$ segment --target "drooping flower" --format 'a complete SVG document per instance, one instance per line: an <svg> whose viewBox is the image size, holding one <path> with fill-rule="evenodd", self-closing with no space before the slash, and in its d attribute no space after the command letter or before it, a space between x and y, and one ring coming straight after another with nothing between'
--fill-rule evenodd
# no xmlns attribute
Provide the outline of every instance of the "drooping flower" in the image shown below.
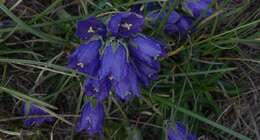
<svg viewBox="0 0 260 140"><path fill-rule="evenodd" d="M131 38L131 43L130 52L131 56L136 58L144 62L148 65L152 67L157 68L159 67L158 58L164 55L165 55L164 48L164 46L159 42L151 38L149 38L145 36L139 35L137 35Z"/></svg>
<svg viewBox="0 0 260 140"><path fill-rule="evenodd" d="M129 63L127 63L126 68L125 70L126 74L121 80L115 83L115 92L118 97L123 100L127 100L126 101L133 98L133 97L137 97L141 95L140 94L138 82L137 76L132 65Z"/></svg>
<svg viewBox="0 0 260 140"><path fill-rule="evenodd" d="M190 18L186 16L184 16L180 14L175 11L172 11L170 15L166 24L164 30L167 34L173 35L184 36L188 33L189 30L192 30L192 26L193 20Z"/></svg>
<svg viewBox="0 0 260 140"><path fill-rule="evenodd" d="M99 50L102 45L102 42L99 40L94 40L85 44L81 44L69 57L69 62L68 66L71 68L79 70L79 71L90 75L93 76L96 74L97 70L99 67L100 60L99 55Z"/></svg>
<svg viewBox="0 0 260 140"><path fill-rule="evenodd" d="M138 79L143 85L148 86L151 80L156 80L158 77L158 73L160 69L160 64L158 60L158 58L163 56L165 55L164 46L162 43L151 38L142 35L138 35L131 38L131 45L129 46L130 54L130 58L133 62L136 74L137 74Z"/></svg>
<svg viewBox="0 0 260 140"><path fill-rule="evenodd" d="M196 136L191 133L189 133L186 127L182 123L178 122L176 122L176 126L173 130L173 128L168 128L167 132L168 140L197 140Z"/></svg>
<svg viewBox="0 0 260 140"><path fill-rule="evenodd" d="M108 95L111 88L111 81L108 79L102 79L104 80L96 79L86 79L84 85L85 87L84 92L85 90L85 95L89 96L93 96L97 98L98 101L103 101Z"/></svg>
<svg viewBox="0 0 260 140"><path fill-rule="evenodd" d="M125 38L137 33L140 32L144 23L144 17L141 15L131 12L121 12L111 17L111 18L108 24L108 28L112 34L112 35L117 37L121 37Z"/></svg>
<svg viewBox="0 0 260 140"><path fill-rule="evenodd" d="M181 37L185 36L188 32L189 30L193 30L192 26L193 22L192 18L183 15L175 11L172 11L170 14L166 23L164 26L164 32L170 35L181 36ZM153 25L158 20L163 20L167 14L165 13L167 12L160 13L160 11L153 11L148 14L148 18L151 22Z"/></svg>
<svg viewBox="0 0 260 140"><path fill-rule="evenodd" d="M88 19L80 21L77 24L76 35L80 38L84 40L88 40L89 39L93 36L95 35L99 35L103 37L104 38L105 38L107 31L106 32L106 27L102 22L98 20L94 17L90 16L92 17L89 17Z"/></svg>
<svg viewBox="0 0 260 140"><path fill-rule="evenodd" d="M210 7L210 4L212 4L212 0L188 0L184 2L184 8L192 14L192 16L197 17L206 17L211 15L214 11L214 9Z"/></svg>
<svg viewBox="0 0 260 140"><path fill-rule="evenodd" d="M158 78L158 73L160 68L159 66L159 62L155 62L153 63L157 63L156 66L157 67L152 67L146 64L146 63L135 58L131 58L133 61L133 63L135 70L137 76L139 81L145 86L149 86L151 80L157 80Z"/></svg>
<svg viewBox="0 0 260 140"><path fill-rule="evenodd" d="M105 116L103 104L99 102L97 102L95 106L89 102L87 102L84 106L81 112L81 115L77 123L76 130L77 132L81 132L83 131L87 132L90 136L97 134L102 135L103 133L103 128L104 118Z"/></svg>
<svg viewBox="0 0 260 140"><path fill-rule="evenodd" d="M50 114L41 109L35 105L33 104L28 104L24 103L23 102L22 107L21 115L25 116L28 115L35 115L39 116L44 115L50 115ZM41 117L37 118L29 118L24 120L23 122L25 127L28 127L34 125L38 126L39 125L43 123L50 123L54 121L54 118L52 117Z"/></svg>
<svg viewBox="0 0 260 140"><path fill-rule="evenodd" d="M105 79L107 78L112 81L113 80L120 81L125 74L126 65L127 61L126 51L124 47L119 43L118 43L116 47L117 48L113 48L112 44L110 44L104 49L104 53L101 61L101 67L99 71L99 78L101 79Z"/></svg>

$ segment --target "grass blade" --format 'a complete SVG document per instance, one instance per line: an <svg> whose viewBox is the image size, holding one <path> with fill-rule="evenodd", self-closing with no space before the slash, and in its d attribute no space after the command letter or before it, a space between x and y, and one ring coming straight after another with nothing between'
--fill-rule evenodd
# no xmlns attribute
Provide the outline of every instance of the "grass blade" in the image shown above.
<svg viewBox="0 0 260 140"><path fill-rule="evenodd" d="M222 130L222 131L227 133L242 140L253 140L249 138L229 128L227 128L213 121L208 119L193 112L181 107L179 107L169 102L165 101L166 100L159 97L153 96L151 97L154 97L154 99L162 104L172 107L176 108L179 111L200 121L208 124L211 125L211 126L216 128Z"/></svg>
<svg viewBox="0 0 260 140"><path fill-rule="evenodd" d="M12 96L21 98L22 99L25 101L30 101L39 105L51 108L52 109L56 109L58 108L54 106L49 104L37 99L24 94L14 90L3 87L0 87L0 91L4 92Z"/></svg>
<svg viewBox="0 0 260 140"><path fill-rule="evenodd" d="M49 41L53 43L62 44L63 44L66 42L61 39L56 37L54 39L54 37L40 31L34 29L29 26L16 16L2 3L0 1L0 9L6 14L20 26L29 32L41 38Z"/></svg>

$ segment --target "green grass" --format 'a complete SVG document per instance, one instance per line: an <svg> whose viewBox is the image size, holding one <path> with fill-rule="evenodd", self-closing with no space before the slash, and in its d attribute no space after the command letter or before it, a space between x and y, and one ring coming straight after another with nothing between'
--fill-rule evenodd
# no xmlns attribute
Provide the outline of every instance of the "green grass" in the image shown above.
<svg viewBox="0 0 260 140"><path fill-rule="evenodd" d="M248 140L258 138L259 123L254 115L245 112L250 110L251 102L257 95L259 81L257 81L260 61L259 49L260 43L259 22L260 24L259 5L256 0L251 1L247 0L240 4L233 3L229 0L225 0L217 9L216 13L206 19L197 23L198 29L185 40L178 40L172 37L168 37L163 34L162 29L167 16L160 23L156 30L146 32L154 37L160 38L164 42L169 42L168 55L161 59L161 71L158 80L153 82L149 88L142 89L142 98L127 102L120 102L111 96L106 102L105 138L118 140L127 139L131 140L152 139L166 139L165 132L167 125L179 121L183 122L198 136L219 140L226 139L231 140L235 139ZM71 1L53 0L48 2L39 0L42 5L34 6L26 1L17 4L6 1L5 3L0 2L0 22L5 19L13 20L11 27L0 27L0 139L18 139L22 137L26 139L84 139L88 135L75 133L75 123L83 103L86 99L83 95L83 79L88 76L66 67L68 54L81 42L74 35L76 22L93 14L106 22L114 12L128 10L132 4L147 3L153 1L159 2L159 0L143 0L139 1L113 0L109 3L104 0L90 1ZM19 116L21 101L33 102L58 120L52 125L43 125L37 128L24 128L22 120L29 116L23 117ZM33 11L27 10L21 11L22 7L28 7ZM167 3L163 5L164 11ZM247 108L244 112L241 108ZM252 113L258 113L255 109ZM248 92L253 94L244 94ZM174 4L171 9L175 8ZM227 107L231 106L232 110ZM10 8L15 5L12 10Z"/></svg>

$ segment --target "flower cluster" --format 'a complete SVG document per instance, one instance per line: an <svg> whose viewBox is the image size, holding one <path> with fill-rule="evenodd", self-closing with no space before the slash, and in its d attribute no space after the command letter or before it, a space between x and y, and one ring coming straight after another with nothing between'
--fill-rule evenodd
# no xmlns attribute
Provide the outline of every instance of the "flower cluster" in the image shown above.
<svg viewBox="0 0 260 140"><path fill-rule="evenodd" d="M150 37L141 34L142 28L144 21L143 10L141 6L137 5L131 9L131 12L120 12L112 16L108 22L107 26L94 17L89 17L88 19L78 22L76 33L77 36L84 41L69 57L69 67L70 67L86 74L89 76L84 83L85 95L93 97L96 99L96 106L87 101L83 108L81 117L79 120L77 130L80 131L86 130L91 135L98 133L102 134L102 129L104 117L104 108L102 103L108 96L112 90L118 98L124 101L127 101L140 96L140 86L148 86L151 81L157 79L160 66L158 59L165 55L164 49L165 47L162 43ZM177 35L184 36L190 30L194 20L193 17L200 17L204 11L208 8L211 1L187 1L184 2L184 7L187 8L192 12L192 16L185 16L176 11L172 11L164 28L165 32L171 35ZM167 13L156 10L148 13L148 17L155 23L155 20L162 19ZM151 3L146 6L147 10L152 10L152 7L158 7L158 5L154 5ZM210 8L207 15L211 14L213 10Z"/></svg>
<svg viewBox="0 0 260 140"><path fill-rule="evenodd" d="M197 140L196 136L193 134L188 132L188 131L184 124L180 122L176 122L175 128L168 128L167 133L168 140Z"/></svg>
<svg viewBox="0 0 260 140"><path fill-rule="evenodd" d="M98 133L98 134L102 134L102 129L104 117L104 108L102 103L108 96L111 91L114 91L115 95L121 100L126 101L140 96L140 86L148 86L151 80L157 79L157 76L160 66L158 59L165 54L164 49L164 45L160 42L150 37L141 34L142 29L144 22L144 16L131 12L119 12L111 17L107 25L107 26L94 17L89 17L88 19L78 22L76 33L76 35L84 41L69 57L69 62L68 66L88 75L88 78L85 80L84 85L85 95L93 97L96 99L96 106L88 102L84 105L80 118L77 124L77 131L81 131L86 130L91 135Z"/></svg>
<svg viewBox="0 0 260 140"><path fill-rule="evenodd" d="M183 9L188 12L190 16L188 16L174 10L170 12L168 19L164 27L164 32L170 35L173 35L182 37L186 35L190 31L194 31L195 28L193 27L194 21L199 20L200 20L211 15L212 15L215 10L215 9L210 6L214 4L214 0L186 0L181 4L182 9ZM152 23L152 24L156 24L156 21L159 20L161 21L167 14L169 8L165 10L167 11L157 10L154 9L149 12L147 16L148 18ZM174 3L174 0L169 0L170 4ZM220 0L216 1L219 2L219 1Z"/></svg>
<svg viewBox="0 0 260 140"><path fill-rule="evenodd" d="M145 22L144 13L144 9L148 10L147 18L154 25L168 14L170 7L163 11L159 4L150 2L144 7L140 4L133 7L130 12L120 12L112 16L107 24L105 24L94 17L90 17L77 23L76 35L84 42L78 47L68 56L68 67L86 74L87 78L84 82L84 89L85 95L95 99L95 103L88 101L84 106L81 112L81 116L78 121L76 128L78 132L86 131L90 135L98 134L103 135L103 126L105 115L103 103L112 92L114 93L117 98L123 101L127 101L141 96L140 91L141 86L148 87L152 80L157 80L160 67L159 58L165 55L165 47L162 43L155 39L142 34L142 28ZM180 6L182 10L176 10L170 11L167 21L164 27L164 32L170 35L177 35L181 37L186 36L188 32L194 30L193 24L195 20L207 17L213 13L215 9L210 6L214 4L212 0L185 0ZM175 130L171 129L168 130L168 136L169 140L181 140L186 139L191 140L195 139L192 135L188 133L185 127L177 122ZM23 103L22 115L47 115L48 113L32 104L28 111ZM31 118L24 121L24 126L30 126L34 124L38 125L44 122L52 122L54 118ZM190 15L180 13L184 8ZM169 3L172 4L175 0L170 0Z"/></svg>

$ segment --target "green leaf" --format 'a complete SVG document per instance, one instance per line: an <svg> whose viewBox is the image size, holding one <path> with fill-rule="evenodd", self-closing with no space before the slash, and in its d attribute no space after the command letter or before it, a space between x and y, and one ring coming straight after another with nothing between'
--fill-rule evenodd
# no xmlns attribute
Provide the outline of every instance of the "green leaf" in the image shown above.
<svg viewBox="0 0 260 140"><path fill-rule="evenodd" d="M69 68L62 66L61 66L54 64L44 62L40 62L31 60L15 59L1 59L0 57L0 62L10 63L22 65L28 66L44 70L65 75L73 77L77 77L76 73L77 72ZM78 72L77 73L81 75L85 75L85 74Z"/></svg>

